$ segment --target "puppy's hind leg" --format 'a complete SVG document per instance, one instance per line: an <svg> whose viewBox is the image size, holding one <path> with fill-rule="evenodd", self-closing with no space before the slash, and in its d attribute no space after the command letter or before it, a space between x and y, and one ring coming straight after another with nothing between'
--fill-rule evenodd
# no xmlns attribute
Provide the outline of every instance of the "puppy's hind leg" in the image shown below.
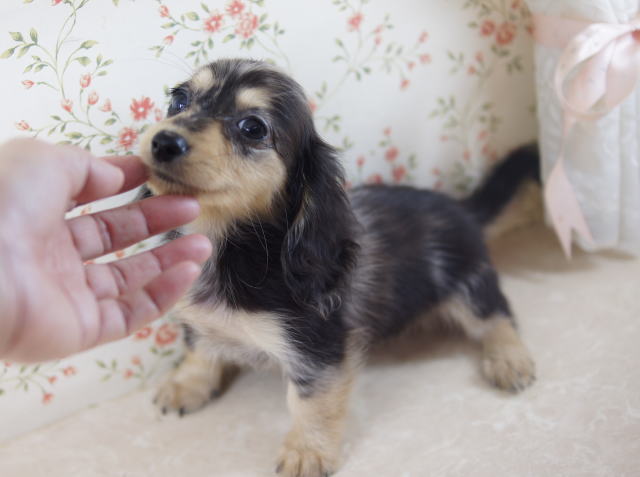
<svg viewBox="0 0 640 477"><path fill-rule="evenodd" d="M448 319L461 327L470 338L480 342L483 348L482 369L486 378L498 388L515 392L520 392L535 382L535 364L518 333L506 299L499 288L495 272L490 269L484 271L480 277L474 277L474 286L464 287L462 292L451 298L443 307L443 312Z"/></svg>

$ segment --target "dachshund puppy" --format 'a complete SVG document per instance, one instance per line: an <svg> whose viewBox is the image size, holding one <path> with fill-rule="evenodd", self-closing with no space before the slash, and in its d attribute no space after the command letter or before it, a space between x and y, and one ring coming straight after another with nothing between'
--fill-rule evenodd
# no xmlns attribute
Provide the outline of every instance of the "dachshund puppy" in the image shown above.
<svg viewBox="0 0 640 477"><path fill-rule="evenodd" d="M318 136L304 92L296 82L267 63L240 59L222 59L199 69L192 78L173 89L167 118L149 129L141 143L141 155L152 171L147 185L152 194L186 194L198 197L202 213L185 231L206 234L215 250L189 294L174 311L186 328L188 354L159 391L155 402L164 411L173 410L181 414L197 410L220 392L225 371L231 365L279 364L288 380L287 402L294 421L278 457L277 472L288 477L322 477L337 469L349 393L357 370L370 344L396 334L419 320L442 318L458 325L484 348L483 370L488 380L503 389L520 391L534 381L534 364L516 331L513 318L484 245L482 228L502 210L525 180L536 176L538 157L536 147L523 148L511 154L491 175L481 188L464 201L456 201L435 192L400 186L364 186L345 192L343 172L334 149Z"/></svg>

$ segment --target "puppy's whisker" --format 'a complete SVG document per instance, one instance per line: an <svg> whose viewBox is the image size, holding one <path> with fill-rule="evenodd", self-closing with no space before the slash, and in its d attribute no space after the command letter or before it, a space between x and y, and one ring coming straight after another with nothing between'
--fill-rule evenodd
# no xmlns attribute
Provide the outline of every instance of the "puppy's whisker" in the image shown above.
<svg viewBox="0 0 640 477"><path fill-rule="evenodd" d="M171 56L179 61L180 63L184 68L187 75L190 76L194 73L195 69L192 65L191 65L182 57L171 51L165 49L165 53Z"/></svg>

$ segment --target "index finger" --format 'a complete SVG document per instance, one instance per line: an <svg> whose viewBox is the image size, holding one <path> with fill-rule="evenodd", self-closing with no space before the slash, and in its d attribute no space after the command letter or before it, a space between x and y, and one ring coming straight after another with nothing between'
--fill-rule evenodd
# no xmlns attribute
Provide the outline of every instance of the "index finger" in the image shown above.
<svg viewBox="0 0 640 477"><path fill-rule="evenodd" d="M101 159L118 168L124 173L124 182L117 193L123 193L143 184L149 176L148 169L141 160L139 156L130 155L128 156L106 156Z"/></svg>

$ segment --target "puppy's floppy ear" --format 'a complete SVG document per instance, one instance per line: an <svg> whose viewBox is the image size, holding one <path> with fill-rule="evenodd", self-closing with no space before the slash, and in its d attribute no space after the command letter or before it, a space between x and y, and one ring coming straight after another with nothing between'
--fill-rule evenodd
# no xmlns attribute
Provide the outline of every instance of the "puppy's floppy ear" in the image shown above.
<svg viewBox="0 0 640 477"><path fill-rule="evenodd" d="M344 175L333 148L327 144L312 130L297 153L287 186L290 206L288 227L281 256L282 264L286 283L295 301L309 311L326 318L340 306L341 289L354 263L358 246L355 240L355 221L344 188Z"/></svg>

